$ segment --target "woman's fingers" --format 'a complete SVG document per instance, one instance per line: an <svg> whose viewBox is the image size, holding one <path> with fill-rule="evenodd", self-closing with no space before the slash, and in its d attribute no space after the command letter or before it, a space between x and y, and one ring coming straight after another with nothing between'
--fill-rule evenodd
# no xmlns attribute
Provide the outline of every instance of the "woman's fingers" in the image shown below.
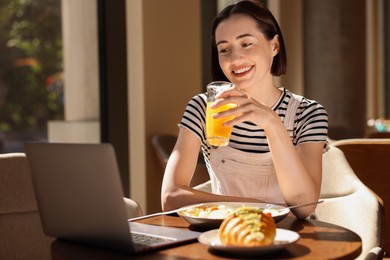
<svg viewBox="0 0 390 260"><path fill-rule="evenodd" d="M246 94L242 92L237 92L242 94L240 95L235 94L237 95L222 96L216 99L212 105L211 104L211 108L215 109L223 105L228 104L235 104L238 106L242 106L248 103L254 102L253 101L253 99L252 99Z"/></svg>
<svg viewBox="0 0 390 260"><path fill-rule="evenodd" d="M246 93L241 90L240 89L238 86L233 86L221 92L216 95L216 99L229 97L230 96L246 96Z"/></svg>

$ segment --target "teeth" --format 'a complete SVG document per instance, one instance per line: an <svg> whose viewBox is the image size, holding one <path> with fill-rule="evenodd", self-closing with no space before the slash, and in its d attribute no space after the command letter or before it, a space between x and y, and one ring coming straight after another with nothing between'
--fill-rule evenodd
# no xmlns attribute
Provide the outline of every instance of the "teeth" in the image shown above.
<svg viewBox="0 0 390 260"><path fill-rule="evenodd" d="M239 74L239 73L243 73L250 70L251 68L251 66L249 66L247 67L241 68L237 70L234 71L234 73Z"/></svg>

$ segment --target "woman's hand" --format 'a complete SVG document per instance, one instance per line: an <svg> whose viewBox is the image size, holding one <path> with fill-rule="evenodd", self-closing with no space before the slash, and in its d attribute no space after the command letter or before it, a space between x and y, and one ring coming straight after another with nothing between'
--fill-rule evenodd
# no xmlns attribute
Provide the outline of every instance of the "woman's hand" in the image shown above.
<svg viewBox="0 0 390 260"><path fill-rule="evenodd" d="M237 105L236 107L213 115L214 118L220 118L230 116L234 116L234 119L225 122L225 126L236 125L246 121L249 121L266 130L278 116L271 108L259 102L240 89L236 86L235 86L220 93L216 96L216 100L211 107L215 109L216 108L226 104L232 103Z"/></svg>

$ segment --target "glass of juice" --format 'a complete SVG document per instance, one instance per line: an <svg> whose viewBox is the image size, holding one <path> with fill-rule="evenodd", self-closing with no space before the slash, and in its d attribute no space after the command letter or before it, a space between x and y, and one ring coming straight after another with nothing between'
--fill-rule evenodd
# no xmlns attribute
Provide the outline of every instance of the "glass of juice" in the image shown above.
<svg viewBox="0 0 390 260"><path fill-rule="evenodd" d="M227 121L232 120L235 116L231 116L215 119L212 116L213 114L230 109L231 108L236 107L236 104L227 104L219 107L215 109L210 108L211 104L215 101L215 96L220 92L235 85L229 82L221 81L216 81L208 84L207 87L207 98L206 121L206 135L208 144L214 147L227 146L229 142L230 137L232 130L233 126L224 126L223 124Z"/></svg>

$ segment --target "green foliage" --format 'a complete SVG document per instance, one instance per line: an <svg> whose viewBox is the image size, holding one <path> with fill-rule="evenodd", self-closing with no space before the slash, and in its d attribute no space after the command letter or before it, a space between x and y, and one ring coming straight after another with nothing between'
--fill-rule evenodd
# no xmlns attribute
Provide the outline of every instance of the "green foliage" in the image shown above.
<svg viewBox="0 0 390 260"><path fill-rule="evenodd" d="M64 111L63 104L63 82L62 77L63 63L61 21L61 0L0 0L0 102L0 131L7 131L22 130L28 128L41 128L46 127L46 121L54 119L62 119Z"/></svg>

